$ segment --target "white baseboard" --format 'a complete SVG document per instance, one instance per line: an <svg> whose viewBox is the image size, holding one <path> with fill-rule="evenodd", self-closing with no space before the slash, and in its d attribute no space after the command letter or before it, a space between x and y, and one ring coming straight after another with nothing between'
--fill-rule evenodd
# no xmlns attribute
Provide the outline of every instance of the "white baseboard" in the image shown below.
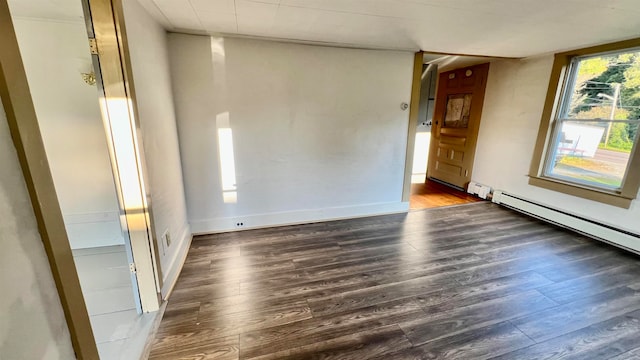
<svg viewBox="0 0 640 360"><path fill-rule="evenodd" d="M494 190L493 202L513 209L554 224L564 227L593 238L600 240L636 253L640 253L640 235L611 225L602 223L594 219L590 219L566 212L560 209L548 206L529 199L507 193L500 190Z"/></svg>
<svg viewBox="0 0 640 360"><path fill-rule="evenodd" d="M199 234L223 232L253 229L268 227L309 223L344 219L380 215L407 212L409 209L409 202L394 202L392 203L381 203L351 206L306 210L292 211L229 217L190 221L191 229L194 234ZM236 225L240 222L244 224L240 228Z"/></svg>
<svg viewBox="0 0 640 360"><path fill-rule="evenodd" d="M163 285L161 291L161 295L163 300L167 299L176 283L187 256L192 240L192 235L188 225L183 228L182 234L178 237L180 246L174 253L174 255L169 264L168 271L163 271Z"/></svg>

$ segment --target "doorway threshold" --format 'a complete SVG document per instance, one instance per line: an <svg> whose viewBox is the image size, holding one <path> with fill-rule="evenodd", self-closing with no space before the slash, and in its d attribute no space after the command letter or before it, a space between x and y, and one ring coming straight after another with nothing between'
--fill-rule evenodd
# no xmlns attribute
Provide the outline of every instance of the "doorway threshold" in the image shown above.
<svg viewBox="0 0 640 360"><path fill-rule="evenodd" d="M479 202L483 200L449 184L445 184L441 182L431 179L427 179L425 183L411 184L410 206L410 210L415 210L433 208Z"/></svg>

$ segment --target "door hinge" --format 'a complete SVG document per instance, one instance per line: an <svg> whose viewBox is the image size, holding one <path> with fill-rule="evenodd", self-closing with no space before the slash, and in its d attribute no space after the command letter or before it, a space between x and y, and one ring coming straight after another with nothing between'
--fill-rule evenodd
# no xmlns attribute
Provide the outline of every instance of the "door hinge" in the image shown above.
<svg viewBox="0 0 640 360"><path fill-rule="evenodd" d="M131 263L130 262L129 267L131 273L136 273L136 268L135 263Z"/></svg>
<svg viewBox="0 0 640 360"><path fill-rule="evenodd" d="M92 55L98 55L98 50L97 43L95 38L89 38L89 41L90 51Z"/></svg>
<svg viewBox="0 0 640 360"><path fill-rule="evenodd" d="M469 173L468 169L466 170L465 171L465 177L468 177Z"/></svg>

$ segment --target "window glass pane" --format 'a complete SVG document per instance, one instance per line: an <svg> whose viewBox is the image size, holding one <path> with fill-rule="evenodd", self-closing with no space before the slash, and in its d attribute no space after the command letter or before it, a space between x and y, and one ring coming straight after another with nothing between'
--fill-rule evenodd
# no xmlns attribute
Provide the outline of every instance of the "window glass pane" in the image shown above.
<svg viewBox="0 0 640 360"><path fill-rule="evenodd" d="M547 174L552 176L587 185L615 189L621 187L629 162L631 147L633 143L631 139L637 131L638 121L626 122L592 121L561 121L553 154L553 158L549 161ZM609 132L609 145L605 147L605 140Z"/></svg>
<svg viewBox="0 0 640 360"><path fill-rule="evenodd" d="M573 119L608 119L623 120L640 118L640 50L635 49L618 53L606 54L583 58L579 58L578 62L574 64L573 85L570 90L570 96L565 99L569 102L564 106L565 112L563 117Z"/></svg>

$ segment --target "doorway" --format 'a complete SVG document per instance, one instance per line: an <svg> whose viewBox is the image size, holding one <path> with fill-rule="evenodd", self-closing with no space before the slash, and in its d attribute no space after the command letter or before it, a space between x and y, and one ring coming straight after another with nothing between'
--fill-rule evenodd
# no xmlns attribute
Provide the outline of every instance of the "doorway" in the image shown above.
<svg viewBox="0 0 640 360"><path fill-rule="evenodd" d="M25 171L25 180L31 184L35 215L40 216L41 231L76 352L79 357L109 359L139 358L156 315L159 304L157 281L151 251L149 209L144 199L139 160L140 149L136 147L133 117L127 96L113 96L115 85L106 92L102 79L109 79L124 88L125 80L113 81L113 69L102 69L94 44L100 38L109 37L110 44L114 43L115 24L111 4L97 1L94 10L75 0L62 0L52 7L45 1L22 2L18 0L9 0L9 9L0 9L10 29L3 36L4 44L11 48L1 63L19 74L3 84L15 99L19 98L21 113L9 119L17 128L16 135L20 140L15 145L27 154L21 159L25 168L36 167L43 170L40 175ZM95 37L90 17L95 14L107 19L114 31ZM122 68L119 51L116 60L108 63ZM134 172L123 172L125 164L134 167ZM132 247L132 241L136 236L139 241ZM129 206L129 202L136 202L136 208ZM110 50L105 46L101 56Z"/></svg>
<svg viewBox="0 0 640 360"><path fill-rule="evenodd" d="M108 354L118 351L117 346L123 344L142 311L136 278L131 273L129 264L133 262L127 231L121 227L119 205L98 100L97 82L88 45L81 2L69 1L66 8L72 10L64 15L76 18L63 21L54 14L43 13L33 17L29 9L14 10L14 25L35 109L65 226L98 350L102 358L117 358ZM16 8L13 0L8 2L12 10Z"/></svg>
<svg viewBox="0 0 640 360"><path fill-rule="evenodd" d="M416 112L414 147L412 152L413 160L410 177L409 207L413 210L461 204L482 200L465 192L466 186L471 177L471 169L484 92L488 64L475 65L488 62L488 58L480 57L422 53L423 62L419 80L419 105ZM451 122L456 115L461 115L458 123ZM447 110L447 106L453 107L459 102L461 106ZM458 176L453 176L454 170L458 170ZM453 83L449 77L456 79ZM464 162L465 168L460 167ZM418 78L414 75L414 82Z"/></svg>

